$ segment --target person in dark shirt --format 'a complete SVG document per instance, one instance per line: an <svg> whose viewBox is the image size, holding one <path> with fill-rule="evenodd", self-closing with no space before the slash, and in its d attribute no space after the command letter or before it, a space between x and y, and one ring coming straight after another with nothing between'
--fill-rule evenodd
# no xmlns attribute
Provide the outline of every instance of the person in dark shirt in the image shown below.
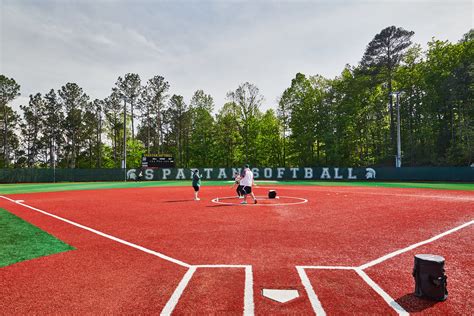
<svg viewBox="0 0 474 316"><path fill-rule="evenodd" d="M198 170L197 169L193 171L192 181L192 185L194 189L194 200L200 200L200 198L198 196L201 184L201 177Z"/></svg>

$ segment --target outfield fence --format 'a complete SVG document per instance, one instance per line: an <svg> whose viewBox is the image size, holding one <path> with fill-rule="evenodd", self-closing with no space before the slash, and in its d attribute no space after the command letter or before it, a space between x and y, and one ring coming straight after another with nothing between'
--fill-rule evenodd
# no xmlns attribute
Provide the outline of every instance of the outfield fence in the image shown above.
<svg viewBox="0 0 474 316"><path fill-rule="evenodd" d="M455 182L474 182L474 167L417 167L395 168L375 168L371 167L363 168L315 167L282 168L252 168L255 178L259 180L305 180L322 181L326 180L335 181L432 181ZM145 181L158 181L191 179L193 169L187 168L170 168L150 169L128 169L126 173L123 169L0 169L0 183L69 182L118 181L124 181L126 177L128 181L140 180ZM232 180L234 173L241 172L241 168L198 168L203 178L207 180Z"/></svg>

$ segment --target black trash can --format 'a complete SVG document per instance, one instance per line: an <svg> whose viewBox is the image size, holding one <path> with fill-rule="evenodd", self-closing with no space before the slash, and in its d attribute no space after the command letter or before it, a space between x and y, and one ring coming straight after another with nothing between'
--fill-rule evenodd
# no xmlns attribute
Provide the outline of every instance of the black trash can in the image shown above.
<svg viewBox="0 0 474 316"><path fill-rule="evenodd" d="M448 296L447 285L447 277L444 268L445 259L441 256L429 254L418 254L414 256L414 264L413 275L415 279L415 296L438 301L442 301L446 300Z"/></svg>
<svg viewBox="0 0 474 316"><path fill-rule="evenodd" d="M269 190L268 194L268 198L271 199L272 199L276 198L277 194L278 193L274 190Z"/></svg>

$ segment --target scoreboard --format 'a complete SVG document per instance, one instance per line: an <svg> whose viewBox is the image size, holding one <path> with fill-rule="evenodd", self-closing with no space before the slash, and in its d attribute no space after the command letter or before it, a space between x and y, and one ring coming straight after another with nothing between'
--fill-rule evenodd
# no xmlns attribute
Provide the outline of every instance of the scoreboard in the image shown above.
<svg viewBox="0 0 474 316"><path fill-rule="evenodd" d="M174 168L175 166L174 159L172 155L170 154L143 154L142 157L142 167L145 168Z"/></svg>

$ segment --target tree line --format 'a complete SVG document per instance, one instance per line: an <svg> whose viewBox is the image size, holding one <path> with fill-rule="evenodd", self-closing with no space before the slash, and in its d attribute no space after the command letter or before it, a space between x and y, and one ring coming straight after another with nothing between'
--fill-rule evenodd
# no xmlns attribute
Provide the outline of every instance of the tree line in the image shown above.
<svg viewBox="0 0 474 316"><path fill-rule="evenodd" d="M397 104L393 95L399 92L401 138L404 166L471 165L474 159L474 106L473 102L474 48L474 31L470 30L456 43L432 39L425 50L411 41L414 32L390 25L378 33L368 45L358 65L346 65L341 74L332 79L317 75L312 76L298 73L282 94L276 109L261 110L264 99L257 86L246 81L227 94L227 101L216 113L213 97L202 90L197 90L187 103L183 96L170 93L171 86L164 77L158 75L145 81L137 74L130 73L118 78L108 98L92 100L77 83L67 83L58 89L30 95L28 104L21 105L21 115L8 104L20 95L20 85L12 78L0 74L0 168L120 168L126 147L127 167L139 167L142 153L166 153L174 155L177 167L239 166L244 162L256 166L394 166L397 142Z"/></svg>

